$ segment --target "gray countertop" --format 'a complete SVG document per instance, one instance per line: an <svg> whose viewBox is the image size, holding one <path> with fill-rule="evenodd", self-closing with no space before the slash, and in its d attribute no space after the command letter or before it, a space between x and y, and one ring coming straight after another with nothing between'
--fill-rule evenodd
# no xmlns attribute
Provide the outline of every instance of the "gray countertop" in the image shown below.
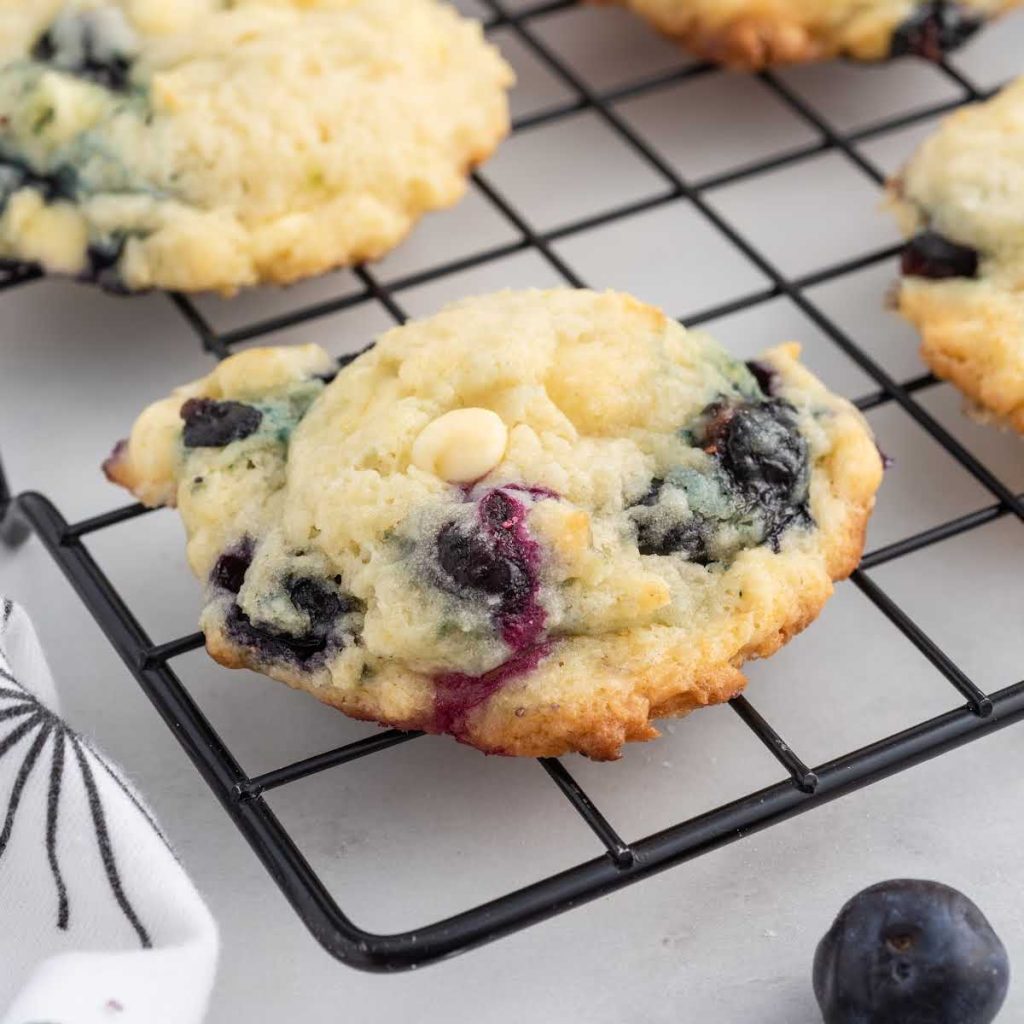
<svg viewBox="0 0 1024 1024"><path fill-rule="evenodd" d="M71 720L121 762L150 800L221 925L224 949L211 1022L495 1022L812 1024L818 1020L809 979L814 944L844 900L866 884L894 876L930 877L961 887L986 911L1019 966L1024 964L1024 898L1021 894L1024 735L1018 726L454 961L393 977L366 976L337 964L309 937L37 541L13 552L0 550L0 590L25 604L42 632ZM365 928L394 931L436 919L597 855L596 843L535 762L488 759L445 739L427 738L290 786L269 800L348 913ZM41 489L72 519L123 504L96 467L142 405L210 366L182 318L165 296L120 300L65 283L39 282L0 295L0 440L14 489ZM657 202L665 181L593 111L519 131L483 173L539 229L548 231L630 201L645 207L631 216L557 237L553 249L587 285L624 287L682 317L767 287L769 281L683 198ZM770 661L750 666L748 696L808 763L816 764L960 704L957 693L854 586L844 583L816 625ZM982 688L995 690L1021 679L1024 525L1008 517L884 566L871 574ZM897 240L870 177L842 152L827 150L709 189L708 202L787 274L796 277L882 249ZM571 759L570 768L624 837L635 839L780 779L782 771L729 708L715 708L666 727L664 737L607 766ZM757 79L711 72L628 96L616 112L687 180L713 179L738 167L817 143L816 129ZM374 731L259 676L223 671L198 651L174 662L191 693L252 775ZM884 449L894 457L870 531L871 549L992 503L991 495L903 412L890 403L869 414ZM198 604L174 513L160 512L94 537L89 546L157 642L194 630ZM923 63L904 61L873 69L841 64L783 72L781 82L838 130L854 132L955 99L955 79ZM610 90L684 66L681 56L620 11L581 7L535 19L533 29L591 88ZM807 289L808 299L898 380L921 374L912 333L883 308L895 267L884 261ZM741 356L790 337L803 341L808 362L836 389L855 397L874 390L873 381L788 299L778 298L705 325ZM388 281L521 237L476 188L458 210L430 218L377 272ZM450 298L500 287L559 283L558 272L533 249L397 292L409 314L426 313ZM917 393L920 404L1005 483L1024 489L1022 442L963 418L957 394L941 384ZM217 328L238 327L359 289L355 277L343 272L290 289L198 303ZM337 353L357 349L391 320L368 300L273 334L273 341L317 340ZM505 26L493 33L521 74L514 101L520 118L574 100L573 92ZM986 87L1020 71L1024 16L989 29L958 56L956 65ZM897 129L865 134L856 149L872 165L891 172L936 121L932 116ZM1001 1019L1024 1018L1024 983L1017 982Z"/></svg>

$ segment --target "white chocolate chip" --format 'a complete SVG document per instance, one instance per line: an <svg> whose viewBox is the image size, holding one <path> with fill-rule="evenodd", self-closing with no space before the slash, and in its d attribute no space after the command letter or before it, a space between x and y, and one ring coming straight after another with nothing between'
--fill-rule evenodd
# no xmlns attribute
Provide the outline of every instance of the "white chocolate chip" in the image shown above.
<svg viewBox="0 0 1024 1024"><path fill-rule="evenodd" d="M508 440L508 429L500 417L493 411L481 408L465 408L449 411L428 424L418 436L412 447L412 462L417 468L434 474L450 483L470 483L483 477L498 465L504 456Z"/></svg>

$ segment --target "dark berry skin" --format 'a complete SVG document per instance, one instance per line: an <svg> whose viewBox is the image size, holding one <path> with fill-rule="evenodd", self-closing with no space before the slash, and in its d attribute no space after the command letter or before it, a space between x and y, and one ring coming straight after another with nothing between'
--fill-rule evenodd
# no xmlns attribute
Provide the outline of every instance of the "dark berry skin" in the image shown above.
<svg viewBox="0 0 1024 1024"><path fill-rule="evenodd" d="M901 24L893 34L890 49L890 56L917 55L936 62L963 44L980 28L983 19L976 13L950 0L932 0L920 4L915 12Z"/></svg>
<svg viewBox="0 0 1024 1024"><path fill-rule="evenodd" d="M437 541L437 559L447 581L452 584L455 592L467 590L499 599L501 614L516 613L529 601L531 590L531 577L528 553L518 542L515 528L521 515L522 506L503 491L494 490L481 499L478 512L479 524L448 523L439 531Z"/></svg>
<svg viewBox="0 0 1024 1024"><path fill-rule="evenodd" d="M251 538L245 537L236 547L222 554L215 564L210 576L210 584L234 594L238 594L244 582L245 575L252 561L254 548Z"/></svg>
<svg viewBox="0 0 1024 1024"><path fill-rule="evenodd" d="M123 55L109 52L97 35L95 23L86 15L79 15L74 23L77 30L80 59L73 65L64 60L52 31L46 33L37 40L31 52L32 59L45 63L52 63L61 70L96 83L113 91L125 91L130 84L131 62Z"/></svg>
<svg viewBox="0 0 1024 1024"><path fill-rule="evenodd" d="M977 250L957 243L936 232L928 230L917 234L906 243L901 254L901 271L904 276L914 276L932 279L963 278L976 278L978 273L979 257Z"/></svg>
<svg viewBox="0 0 1024 1024"><path fill-rule="evenodd" d="M769 397L773 396L778 382L778 372L770 364L757 360L746 361L746 366L757 382L760 389L764 396Z"/></svg>
<svg viewBox="0 0 1024 1024"><path fill-rule="evenodd" d="M232 442L249 436L258 429L262 420L262 412L254 407L234 401L219 401L203 398L192 398L183 404L180 414L185 423L182 440L187 447L222 447Z"/></svg>
<svg viewBox="0 0 1024 1024"><path fill-rule="evenodd" d="M306 613L310 619L308 629L301 637L278 633L255 625L237 603L232 603L226 617L227 631L237 643L258 650L270 660L289 660L304 664L327 649L331 641L331 634L339 618L360 608L360 601L340 591L341 577L336 577L333 582L318 577L292 577L285 581L284 588L295 608ZM209 578L211 585L236 596L241 589L254 554L254 545L251 538L245 537L233 548L223 553L215 564Z"/></svg>
<svg viewBox="0 0 1024 1024"><path fill-rule="evenodd" d="M1009 977L1008 959L1002 943L978 908L959 891L931 881L895 880L874 885L855 896L844 907L816 949L813 974L814 990L826 1024L991 1024L1005 1000Z"/></svg>
<svg viewBox="0 0 1024 1024"><path fill-rule="evenodd" d="M685 554L688 560L700 565L708 565L711 559L708 553L708 524L695 515L690 519L676 524L663 531L658 531L649 520L636 520L638 551L644 555L670 555L680 553ZM646 495L637 504L641 506L651 507L657 504L664 485L664 479L655 479Z"/></svg>
<svg viewBox="0 0 1024 1024"><path fill-rule="evenodd" d="M237 603L232 604L226 616L227 632L235 642L260 652L266 660L296 662L307 666L332 645L332 632L339 618L343 615L359 609L360 605L356 599L333 588L327 581L308 577L288 580L285 587L295 607L309 615L309 626L306 632L299 636L275 632L267 628L255 625ZM222 556L219 566L226 556Z"/></svg>
<svg viewBox="0 0 1024 1024"><path fill-rule="evenodd" d="M771 401L760 404L745 404L728 410L720 423L711 423L708 440L709 446L738 487L768 508L781 508L800 503L805 499L808 480L808 453L806 441L797 429L791 407L780 401Z"/></svg>
<svg viewBox="0 0 1024 1024"><path fill-rule="evenodd" d="M513 596L515 592L526 589L527 579L521 567L498 552L490 539L480 533L463 530L456 523L448 523L438 532L437 551L438 562L447 577L458 588L464 588L497 597Z"/></svg>
<svg viewBox="0 0 1024 1024"><path fill-rule="evenodd" d="M485 597L504 641L516 652L534 646L542 631L546 613L537 601L539 546L529 535L525 525L527 507L508 492L515 488L511 485L506 489L493 489L478 500L475 522L463 520L447 523L439 530L435 541L436 585L461 598Z"/></svg>
<svg viewBox="0 0 1024 1024"><path fill-rule="evenodd" d="M48 203L62 199L73 201L77 196L79 180L77 171L69 165L59 166L49 172L43 173L35 171L25 163L15 158L5 156L0 158L0 199L4 205L11 194L23 188L32 188L40 193L44 201Z"/></svg>
<svg viewBox="0 0 1024 1024"><path fill-rule="evenodd" d="M354 600L340 594L325 581L309 577L288 580L285 588L296 608L307 613L310 621L309 630L303 638L292 638L291 642L298 645L312 646L321 651L326 645L328 636L340 616L354 609Z"/></svg>

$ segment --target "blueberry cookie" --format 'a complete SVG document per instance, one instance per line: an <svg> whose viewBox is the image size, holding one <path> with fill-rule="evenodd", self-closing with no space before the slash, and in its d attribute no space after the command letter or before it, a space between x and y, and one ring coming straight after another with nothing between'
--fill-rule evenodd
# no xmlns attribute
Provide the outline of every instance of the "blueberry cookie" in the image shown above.
<svg viewBox="0 0 1024 1024"><path fill-rule="evenodd" d="M286 283L345 264L378 258L399 242L422 213L454 204L464 192L467 170L489 155L508 129L507 91L513 74L475 24L437 0L188 0L26 0L0 9L0 262L88 279L115 290L167 289L232 291L261 282Z"/></svg>
<svg viewBox="0 0 1024 1024"><path fill-rule="evenodd" d="M923 357L935 374L956 384L982 416L1024 433L1024 78L989 101L962 109L944 121L936 133L926 140L890 187L894 209L908 238L901 257L902 276L897 295L898 308L921 332Z"/></svg>
<svg viewBox="0 0 1024 1024"><path fill-rule="evenodd" d="M453 304L431 318L393 329L341 370L319 347L253 349L229 358L210 375L148 408L105 466L108 476L151 505L176 504L186 524L189 562L206 589L202 624L210 653L224 665L253 667L358 717L406 728L448 733L489 753L555 755L574 750L602 760L617 757L624 742L657 736L651 720L726 700L743 690L742 662L769 655L815 618L838 579L854 569L883 469L864 419L848 402L829 393L797 360L798 346L781 346L748 366L729 357L714 341L623 294L559 290L503 293Z"/></svg>
<svg viewBox="0 0 1024 1024"><path fill-rule="evenodd" d="M658 30L684 44L701 58L742 69L757 69L769 66L804 62L842 56L870 62L913 53L935 61L964 42L987 20L1015 5L1019 0L738 0L726 3L721 0L617 0L648 19Z"/></svg>

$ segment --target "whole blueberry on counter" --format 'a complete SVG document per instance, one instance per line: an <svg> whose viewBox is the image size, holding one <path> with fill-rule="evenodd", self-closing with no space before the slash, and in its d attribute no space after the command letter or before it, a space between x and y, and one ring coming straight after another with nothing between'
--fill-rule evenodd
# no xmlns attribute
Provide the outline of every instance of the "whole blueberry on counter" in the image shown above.
<svg viewBox="0 0 1024 1024"><path fill-rule="evenodd" d="M937 882L913 880L893 880L874 885L857 894L842 909L816 950L813 973L814 990L826 1024L988 1024L996 1018L1005 998L1010 976L1006 949L980 910L964 894Z"/></svg>

